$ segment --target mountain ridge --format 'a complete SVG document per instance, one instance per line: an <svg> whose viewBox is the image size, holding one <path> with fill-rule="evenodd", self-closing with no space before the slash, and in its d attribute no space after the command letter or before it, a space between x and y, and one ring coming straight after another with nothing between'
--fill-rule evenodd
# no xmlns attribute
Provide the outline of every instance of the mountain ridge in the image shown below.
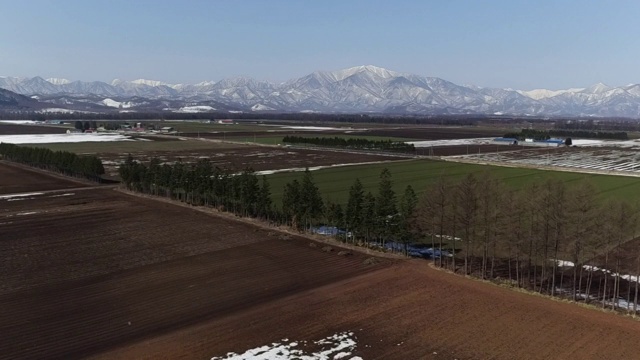
<svg viewBox="0 0 640 360"><path fill-rule="evenodd" d="M278 84L246 77L229 78L218 81L205 81L194 84L172 84L156 80L138 79L131 81L115 79L109 83L98 81L71 81L59 78L44 78L37 76L32 78L0 77L0 87L26 96L36 96L57 105L66 105L58 100L64 97L67 105L98 97L96 105L114 109L114 102L129 102L128 111L136 111L139 102L144 104L175 102L179 108L192 106L209 107L236 111L337 112L403 113L428 114L502 114L532 116L607 116L640 117L640 85L636 84L614 87L599 83L586 88L521 90L480 87L472 85L458 85L444 79L394 71L372 65L362 65L334 71L319 71ZM143 100L128 101L134 98Z"/></svg>

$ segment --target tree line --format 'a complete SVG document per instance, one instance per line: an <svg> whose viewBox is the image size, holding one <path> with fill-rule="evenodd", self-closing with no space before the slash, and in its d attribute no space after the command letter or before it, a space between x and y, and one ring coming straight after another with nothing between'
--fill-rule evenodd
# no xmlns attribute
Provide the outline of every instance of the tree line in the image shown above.
<svg viewBox="0 0 640 360"><path fill-rule="evenodd" d="M410 220L413 233L441 249L464 255L438 258L436 264L462 274L473 275L483 279L501 279L515 286L555 296L567 296L575 300L597 303L604 307L616 308L621 297L637 310L638 282L633 283L622 277L623 270L640 276L640 248L630 255L623 245L638 233L638 205L618 200L603 201L597 198L597 191L591 183L585 181L568 187L564 182L553 180L532 183L519 191L508 187L501 181L487 174L477 177L471 174L460 181L452 182L444 176L427 188Z"/></svg>
<svg viewBox="0 0 640 360"><path fill-rule="evenodd" d="M390 173L386 168L381 173L377 194L366 192L360 180L356 179L350 190L350 195L346 205L325 200L315 182L312 173L307 169L299 180L295 179L284 185L282 203L280 207L272 202L270 186L266 176L258 177L250 168L239 173L213 166L208 159L202 159L195 163L184 163L179 161L173 164L164 164L157 158L145 163L136 160L129 155L119 169L119 174L123 185L130 190L147 194L166 197L193 205L213 207L242 216L257 217L276 225L287 225L302 231L311 231L315 226L326 225L348 230L350 234L348 241L355 243L383 242L391 239L406 241L412 238L408 220L417 203L417 197L411 186L407 187L398 204Z"/></svg>
<svg viewBox="0 0 640 360"><path fill-rule="evenodd" d="M414 145L399 141L385 140L371 140L364 138L325 137L286 136L282 140L283 143L299 144L308 144L320 146L345 148L354 149L378 150L404 152L414 152L415 148Z"/></svg>
<svg viewBox="0 0 640 360"><path fill-rule="evenodd" d="M159 159L154 158L147 164L137 161L130 154L119 168L119 174L124 185L130 190L147 194L166 197L193 205L215 207L238 215L265 218L276 217L272 204L270 187L266 177L258 178L251 169L247 169L238 174L212 165L208 159L202 159L195 163L191 164L179 161L173 164L162 164Z"/></svg>
<svg viewBox="0 0 640 360"><path fill-rule="evenodd" d="M631 255L624 243L635 237L639 222L637 205L617 200L601 201L593 185L587 181L569 186L558 180L535 182L517 190L487 173L478 176L471 174L459 181L453 181L443 174L418 197L410 185L400 194L395 194L391 172L384 168L379 175L377 191L367 191L359 178L353 181L345 204L326 200L314 180L312 172L306 170L300 177L285 184L281 206L272 202L269 183L265 175L260 179L250 169L237 173L215 167L206 158L194 164L162 164L156 159L145 165L129 157L119 169L124 184L131 190L170 198L196 205L215 207L242 216L258 217L275 225L286 225L302 231L313 231L314 227L325 225L344 230L340 236L343 241L364 247L384 247L386 242L430 246L435 254L435 264L458 273L491 280L497 279L515 286L554 296L561 296L614 308L618 306L617 299L623 298L637 310L638 284L629 282L624 274L640 275L640 247Z"/></svg>
<svg viewBox="0 0 640 360"><path fill-rule="evenodd" d="M105 171L102 162L97 156L89 155L79 155L66 151L54 151L44 148L21 146L5 143L0 143L0 153L3 159L51 171L56 171L71 176L75 176L87 178L96 181L101 181L101 176Z"/></svg>

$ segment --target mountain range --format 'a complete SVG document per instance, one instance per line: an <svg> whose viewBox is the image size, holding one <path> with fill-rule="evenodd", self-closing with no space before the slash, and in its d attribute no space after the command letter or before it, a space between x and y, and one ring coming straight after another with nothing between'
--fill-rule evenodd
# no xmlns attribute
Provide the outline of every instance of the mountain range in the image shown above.
<svg viewBox="0 0 640 360"><path fill-rule="evenodd" d="M439 78L401 73L369 65L328 72L318 71L303 77L277 84L241 77L190 84L170 84L159 81L140 79L132 81L114 80L110 83L95 81L70 81L66 79L34 77L30 78L0 77L0 88L31 97L46 105L48 111L69 109L79 111L122 111L225 112L266 112L271 111L290 112L372 113L415 114L478 114L534 116L593 116L640 117L640 84L612 87L599 83L587 88L560 90L539 89L528 91L460 85Z"/></svg>

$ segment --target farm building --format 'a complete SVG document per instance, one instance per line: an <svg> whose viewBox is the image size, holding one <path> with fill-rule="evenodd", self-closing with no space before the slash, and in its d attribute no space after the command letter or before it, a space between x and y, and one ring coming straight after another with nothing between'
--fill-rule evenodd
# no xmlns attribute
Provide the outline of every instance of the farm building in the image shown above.
<svg viewBox="0 0 640 360"><path fill-rule="evenodd" d="M514 138L510 138L500 137L501 138L496 138L491 141L495 144L502 145L518 145L518 139Z"/></svg>
<svg viewBox="0 0 640 360"><path fill-rule="evenodd" d="M68 134L77 133L82 133L82 131L78 129L69 129L65 132Z"/></svg>
<svg viewBox="0 0 640 360"><path fill-rule="evenodd" d="M173 132L174 130L174 128L172 127L163 127L159 130L162 132L168 133L169 132Z"/></svg>
<svg viewBox="0 0 640 360"><path fill-rule="evenodd" d="M234 121L231 119L221 119L216 122L219 124L234 124Z"/></svg>

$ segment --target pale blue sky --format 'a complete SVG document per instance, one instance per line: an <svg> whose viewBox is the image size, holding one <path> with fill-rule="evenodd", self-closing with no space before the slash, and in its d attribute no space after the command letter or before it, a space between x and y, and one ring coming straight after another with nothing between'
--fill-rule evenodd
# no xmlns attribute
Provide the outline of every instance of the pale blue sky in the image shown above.
<svg viewBox="0 0 640 360"><path fill-rule="evenodd" d="M266 1L66 0L0 0L0 75L23 76L64 77L73 80L149 79L189 83L242 75L270 81L283 81L319 70L334 70L354 66L371 64L402 72L439 77L461 84L522 89L584 87L600 81L614 86L640 82L640 1L450 1L404 0L320 1Z"/></svg>

